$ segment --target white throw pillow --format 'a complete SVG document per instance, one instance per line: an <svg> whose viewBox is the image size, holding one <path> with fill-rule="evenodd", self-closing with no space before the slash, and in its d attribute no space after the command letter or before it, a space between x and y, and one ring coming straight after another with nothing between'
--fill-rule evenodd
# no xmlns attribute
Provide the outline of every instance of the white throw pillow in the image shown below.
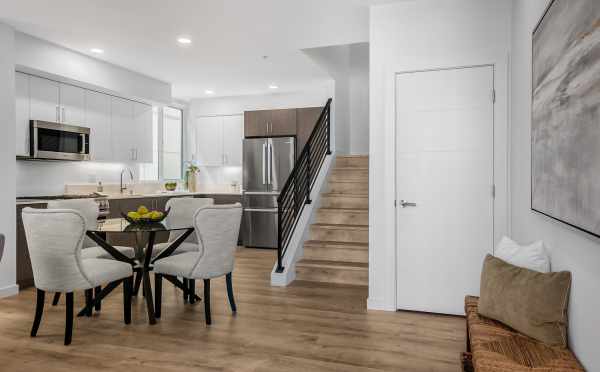
<svg viewBox="0 0 600 372"><path fill-rule="evenodd" d="M542 241L538 241L526 246L522 246L507 237L503 237L496 248L495 252L495 256L513 265L544 273L548 273L551 269L550 264L550 258L546 251L546 250Z"/></svg>

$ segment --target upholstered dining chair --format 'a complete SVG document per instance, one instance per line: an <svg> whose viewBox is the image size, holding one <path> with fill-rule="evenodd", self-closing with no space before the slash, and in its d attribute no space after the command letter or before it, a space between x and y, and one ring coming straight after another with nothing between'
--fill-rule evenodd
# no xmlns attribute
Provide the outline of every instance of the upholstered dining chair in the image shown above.
<svg viewBox="0 0 600 372"><path fill-rule="evenodd" d="M202 279L204 283L204 299L206 324L211 325L210 294L210 280L225 275L229 302L231 309L234 313L237 311L232 286L232 274L234 267L235 253L241 220L242 212L241 204L237 203L232 205L214 205L201 208L194 214L194 226L200 251L187 252L157 260L154 264L155 280L155 316L160 319L161 313L162 285L162 277L182 277L189 280Z"/></svg>
<svg viewBox="0 0 600 372"><path fill-rule="evenodd" d="M67 200L57 200L49 201L47 205L47 209L68 209L78 211L84 218L88 229L96 227L99 215L99 209L97 203L92 199L71 199ZM87 236L84 236L83 247L81 254L83 259L92 258L99 258L112 259L111 255ZM115 248L129 258L135 257L135 249L132 247L116 246ZM60 292L56 292L52 303L53 307L57 305L60 298ZM86 299L90 300L92 296L92 290L86 291ZM95 308L96 312L101 310L101 305L99 301ZM101 288L98 287L93 290L97 296L100 292Z"/></svg>
<svg viewBox="0 0 600 372"><path fill-rule="evenodd" d="M178 226L193 225L194 216L197 210L205 206L214 205L214 199L208 198L179 197L181 198L172 198L167 201L166 205L166 209L170 209L169 214L165 220L165 224L169 225ZM192 234L175 250L174 255L188 252L200 251L196 234ZM171 242L175 241L183 232L174 230L170 232L168 242L154 245L153 256L155 257L167 248ZM195 290L195 281L183 278L183 285L191 290ZM183 294L184 301L194 302L194 297L189 297ZM134 293L138 287L138 281L136 277L136 284Z"/></svg>
<svg viewBox="0 0 600 372"><path fill-rule="evenodd" d="M34 321L31 331L31 336L36 337L42 316L46 292L61 292L66 293L66 320L64 344L68 346L71 342L73 322L73 292L80 290L88 290L107 283L115 285L123 283L124 305L124 322L128 325L131 321L131 288L133 277L131 265L120 261L100 258L84 258L82 254L82 246L86 230L86 221L84 216L76 210L62 209L40 209L26 208L21 212L34 276L34 282L37 292L37 302Z"/></svg>

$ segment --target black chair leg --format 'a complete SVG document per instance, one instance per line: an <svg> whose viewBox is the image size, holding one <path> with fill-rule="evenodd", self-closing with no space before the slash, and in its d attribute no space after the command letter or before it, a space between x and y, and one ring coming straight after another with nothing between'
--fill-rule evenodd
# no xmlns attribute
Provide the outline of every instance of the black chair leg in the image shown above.
<svg viewBox="0 0 600 372"><path fill-rule="evenodd" d="M135 282L132 295L135 296L137 296L138 295L141 284L142 278L142 273L141 271L137 271L135 278Z"/></svg>
<svg viewBox="0 0 600 372"><path fill-rule="evenodd" d="M131 308L132 294L133 280L133 276L126 278L123 282L123 292L124 314L124 324L131 324Z"/></svg>
<svg viewBox="0 0 600 372"><path fill-rule="evenodd" d="M183 277L182 283L183 281L183 285L186 289L187 291L189 288L189 283L188 279L184 278ZM184 302L187 302L188 300L188 295L185 290L184 292L183 290L183 298Z"/></svg>
<svg viewBox="0 0 600 372"><path fill-rule="evenodd" d="M93 305L92 307L93 295L93 289L89 289L85 290L85 300L87 308L86 316L89 317L93 316L92 315Z"/></svg>
<svg viewBox="0 0 600 372"><path fill-rule="evenodd" d="M34 320L30 335L32 336L30 337L35 337L39 328L39 326L41 322L43 312L45 297L45 293L43 290L37 289L37 300Z"/></svg>
<svg viewBox="0 0 600 372"><path fill-rule="evenodd" d="M58 305L61 293L60 292L56 292L54 295L52 303L52 306L56 306Z"/></svg>
<svg viewBox="0 0 600 372"><path fill-rule="evenodd" d="M160 318L161 316L162 298L162 275L160 274L155 274L155 318Z"/></svg>
<svg viewBox="0 0 600 372"><path fill-rule="evenodd" d="M101 286L96 286L94 290L94 298L97 298L101 291ZM95 304L95 310L97 311L101 311L101 301L97 301Z"/></svg>
<svg viewBox="0 0 600 372"><path fill-rule="evenodd" d="M194 279L190 279L188 280L189 296L188 300L190 304L194 304L196 302L195 297L196 297L195 292L195 281Z"/></svg>
<svg viewBox="0 0 600 372"><path fill-rule="evenodd" d="M71 293L66 293L66 321L65 330L64 345L70 345L72 340L73 318L73 307L74 303L73 298L73 292L69 292Z"/></svg>
<svg viewBox="0 0 600 372"><path fill-rule="evenodd" d="M238 310L235 303L233 290L232 283L232 273L228 273L227 275L226 273L226 282L228 297L231 309L234 313Z"/></svg>
<svg viewBox="0 0 600 372"><path fill-rule="evenodd" d="M212 323L211 319L210 298L210 279L204 279L204 302L205 312L206 324L209 325Z"/></svg>

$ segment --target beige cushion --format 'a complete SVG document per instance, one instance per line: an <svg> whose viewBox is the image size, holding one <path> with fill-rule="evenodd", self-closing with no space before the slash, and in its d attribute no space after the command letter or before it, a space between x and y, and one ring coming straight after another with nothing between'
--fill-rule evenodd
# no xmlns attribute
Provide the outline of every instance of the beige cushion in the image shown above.
<svg viewBox="0 0 600 372"><path fill-rule="evenodd" d="M567 347L567 327L568 323L567 314L568 301L571 282L571 272L563 272L541 273L512 265L498 258L488 255L484 262L481 279L481 293L478 311L480 315L499 321L524 334L550 345Z"/></svg>
<svg viewBox="0 0 600 372"><path fill-rule="evenodd" d="M107 259L114 259L106 250L99 246L94 246L96 247L91 247L82 249L81 254L82 259L98 258ZM134 248L130 247L119 246L115 246L115 248L129 258L135 258L135 252Z"/></svg>
<svg viewBox="0 0 600 372"><path fill-rule="evenodd" d="M132 269L131 265L123 262L111 259L83 259L81 262L82 270L93 287L101 285L121 279L129 277L133 275Z"/></svg>

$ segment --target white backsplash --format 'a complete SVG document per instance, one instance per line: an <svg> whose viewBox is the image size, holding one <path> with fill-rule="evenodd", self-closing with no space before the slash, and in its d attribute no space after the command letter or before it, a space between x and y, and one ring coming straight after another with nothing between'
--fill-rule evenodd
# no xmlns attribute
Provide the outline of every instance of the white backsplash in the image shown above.
<svg viewBox="0 0 600 372"><path fill-rule="evenodd" d="M123 168L128 165L119 163L75 162L16 161L16 186L17 196L28 196L57 195L65 193L78 193L76 188L71 187L66 191L66 185L85 186L82 189L95 191L95 187L100 180L108 188L118 186L120 182L120 175ZM228 192L232 190L231 185L234 181L241 187L242 181L242 167L201 167L198 179L198 191ZM139 182L139 170L136 164L130 166L136 179L137 188L136 192L149 193L162 190L163 182Z"/></svg>

